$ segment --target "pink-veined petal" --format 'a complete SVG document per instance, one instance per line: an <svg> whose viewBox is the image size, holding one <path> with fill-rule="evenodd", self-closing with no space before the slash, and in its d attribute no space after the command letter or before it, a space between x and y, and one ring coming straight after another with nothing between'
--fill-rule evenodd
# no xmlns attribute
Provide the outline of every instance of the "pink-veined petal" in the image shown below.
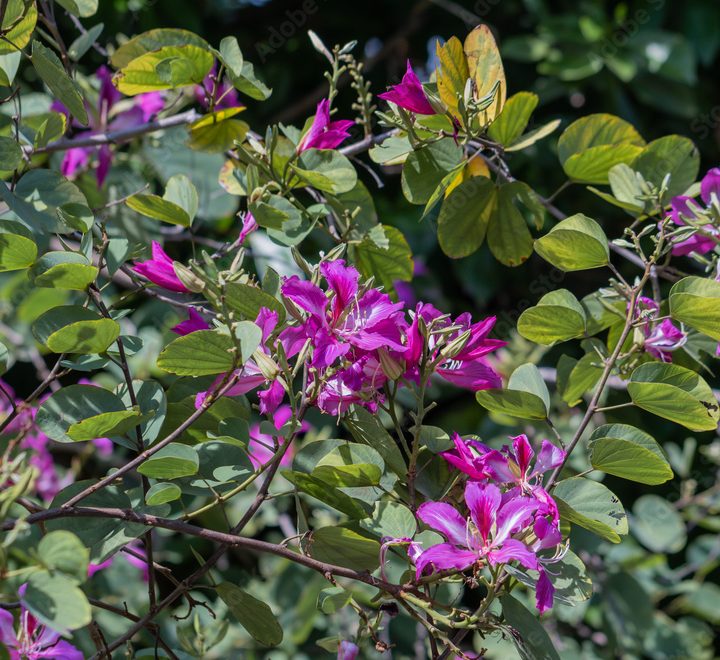
<svg viewBox="0 0 720 660"><path fill-rule="evenodd" d="M452 569L461 571L467 569L477 561L478 557L475 552L467 550L460 549L449 543L443 543L431 547L421 553L416 560L416 577L420 578L427 567L431 567L433 571L439 571Z"/></svg>
<svg viewBox="0 0 720 660"><path fill-rule="evenodd" d="M487 541L491 530L496 520L497 512L501 502L501 494L499 488L493 484L486 484L482 485L476 482L467 482L465 489L465 500L469 508L471 517L484 541Z"/></svg>
<svg viewBox="0 0 720 660"><path fill-rule="evenodd" d="M447 540L456 545L465 546L467 542L467 526L466 521L455 508L449 504L441 502L426 502L419 507L417 511L417 516L427 525L443 534Z"/></svg>

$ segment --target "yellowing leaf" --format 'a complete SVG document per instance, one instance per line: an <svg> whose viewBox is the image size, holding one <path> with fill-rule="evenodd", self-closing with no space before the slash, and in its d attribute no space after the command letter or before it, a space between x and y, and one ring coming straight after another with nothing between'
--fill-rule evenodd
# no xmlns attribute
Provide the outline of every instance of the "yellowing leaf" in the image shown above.
<svg viewBox="0 0 720 660"><path fill-rule="evenodd" d="M487 25L480 25L471 31L465 40L464 51L467 58L467 66L469 73L475 84L475 99L482 99L492 92L493 88L497 85L495 100L485 111L486 123L492 122L501 112L505 103L507 87L503 65L495 39Z"/></svg>
<svg viewBox="0 0 720 660"><path fill-rule="evenodd" d="M452 115L462 121L462 116L459 110L459 100L463 95L466 82L469 77L468 65L462 45L456 37L453 37L443 45L437 44L437 56L440 64L436 72L438 91L441 99Z"/></svg>

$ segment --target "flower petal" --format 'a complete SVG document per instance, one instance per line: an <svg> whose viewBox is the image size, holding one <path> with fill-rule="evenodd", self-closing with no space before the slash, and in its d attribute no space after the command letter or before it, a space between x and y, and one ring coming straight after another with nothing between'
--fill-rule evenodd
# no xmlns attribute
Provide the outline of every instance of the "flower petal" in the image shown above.
<svg viewBox="0 0 720 660"><path fill-rule="evenodd" d="M465 500L469 508L471 517L482 537L486 541L495 522L498 509L501 502L501 494L499 488L493 484L486 484L482 485L476 482L467 482L465 490Z"/></svg>
<svg viewBox="0 0 720 660"><path fill-rule="evenodd" d="M431 547L421 553L416 561L416 577L420 578L427 567L431 566L433 571L439 571L451 569L463 571L473 565L479 559L475 552L460 549L449 543L443 543Z"/></svg>
<svg viewBox="0 0 720 660"><path fill-rule="evenodd" d="M425 524L442 533L450 542L460 546L466 546L467 542L467 525L466 521L455 508L449 504L441 502L426 502L419 507L417 511L417 515Z"/></svg>

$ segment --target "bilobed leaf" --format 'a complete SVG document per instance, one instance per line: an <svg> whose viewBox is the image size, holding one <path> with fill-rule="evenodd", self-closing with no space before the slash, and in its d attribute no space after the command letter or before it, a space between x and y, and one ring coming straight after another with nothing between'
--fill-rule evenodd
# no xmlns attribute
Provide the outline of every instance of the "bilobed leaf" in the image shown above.
<svg viewBox="0 0 720 660"><path fill-rule="evenodd" d="M512 596L506 594L500 598L503 615L515 632L511 638L522 660L560 660L560 657L554 647L546 630L538 620L528 609Z"/></svg>
<svg viewBox="0 0 720 660"><path fill-rule="evenodd" d="M652 494L641 495L633 506L633 514L630 528L634 536L651 551L661 553L676 553L684 548L687 540L686 527L682 517L672 504L662 497Z"/></svg>
<svg viewBox="0 0 720 660"><path fill-rule="evenodd" d="M550 408L550 395L546 384L537 366L531 363L526 363L516 368L511 375L508 381L508 389L522 391L532 393L541 399L544 403L547 410Z"/></svg>
<svg viewBox="0 0 720 660"><path fill-rule="evenodd" d="M43 570L30 575L25 592L21 599L22 603L39 622L48 626L51 630L63 633L81 628L90 623L91 619L91 607L85 595L77 586L75 581L57 572L51 573Z"/></svg>
<svg viewBox="0 0 720 660"><path fill-rule="evenodd" d="M632 374L627 388L634 404L647 411L684 426L692 431L716 430L720 417L720 406L711 389L703 378L696 373L679 365L650 362L637 367Z"/></svg>
<svg viewBox="0 0 720 660"><path fill-rule="evenodd" d="M509 146L521 136L527 125L533 112L538 105L539 99L537 95L531 92L518 92L508 99L502 111L489 127L488 134L491 138L504 146Z"/></svg>
<svg viewBox="0 0 720 660"><path fill-rule="evenodd" d="M10 137L4 136L0 136L0 169L9 171L14 170L21 164L23 157L22 150L16 140Z"/></svg>
<svg viewBox="0 0 720 660"><path fill-rule="evenodd" d="M669 135L650 142L636 157L630 164L632 169L640 173L645 180L660 188L667 175L670 174L666 196L668 200L675 196L684 194L687 190L696 180L700 166L700 157L698 149L690 139L684 136L676 135Z"/></svg>
<svg viewBox="0 0 720 660"><path fill-rule="evenodd" d="M438 93L443 103L454 117L462 122L463 118L459 110L459 102L462 98L467 81L470 76L467 59L461 42L456 37L452 37L441 46L438 40L436 47L436 52L439 64L436 74Z"/></svg>
<svg viewBox="0 0 720 660"><path fill-rule="evenodd" d="M586 324L586 318L584 310L573 294L565 289L560 289L551 292L542 297L537 305L524 311L518 320L518 332L525 338L540 344L549 345L584 335Z"/></svg>
<svg viewBox="0 0 720 660"><path fill-rule="evenodd" d="M180 206L157 195L151 194L137 194L128 198L125 203L131 209L145 216L168 223L186 227L190 226L191 220L186 211Z"/></svg>
<svg viewBox="0 0 720 660"><path fill-rule="evenodd" d="M411 152L408 156L403 167L401 179L402 190L407 200L414 204L426 204L434 191L441 182L443 178L461 162L463 155L462 148L456 144L452 138L444 138Z"/></svg>
<svg viewBox="0 0 720 660"><path fill-rule="evenodd" d="M354 188L357 182L357 172L348 159L337 151L328 149L310 149L303 152L296 165L291 165L292 171L296 174L307 184L322 191L335 195L348 192Z"/></svg>
<svg viewBox="0 0 720 660"><path fill-rule="evenodd" d="M319 478L309 474L287 470L282 470L282 475L295 486L300 492L304 493L353 518L359 519L364 518L368 514L367 507L357 499L350 496Z"/></svg>
<svg viewBox="0 0 720 660"><path fill-rule="evenodd" d="M75 290L85 290L96 278L98 274L98 269L90 263L84 255L74 252L57 251L44 254L34 265L29 274L35 286L53 288ZM3 238L0 234L0 244Z"/></svg>
<svg viewBox="0 0 720 660"><path fill-rule="evenodd" d="M655 440L648 434L635 427L623 424L607 424L595 429L588 442L590 462L594 468L615 476L650 485L658 485L673 478L673 472L663 452Z"/></svg>
<svg viewBox="0 0 720 660"><path fill-rule="evenodd" d="M309 545L309 554L315 559L332 564L359 570L375 570L379 564L379 557L380 545L377 541L364 537L349 529L342 527L323 527L312 532Z"/></svg>
<svg viewBox="0 0 720 660"><path fill-rule="evenodd" d="M179 206L186 212L191 221L194 219L198 211L199 202L197 190L191 180L185 174L175 174L167 180L163 199Z"/></svg>
<svg viewBox="0 0 720 660"><path fill-rule="evenodd" d="M43 314L33 323L32 331L36 339L54 353L104 353L120 334L120 326L116 321L102 317L88 309L83 307L70 305L54 307Z"/></svg>
<svg viewBox="0 0 720 660"><path fill-rule="evenodd" d="M246 122L233 118L238 114L243 111L245 107L226 108L208 114L190 125L190 140L187 145L193 149L211 152L223 152L233 147L236 142L242 142L250 128Z"/></svg>
<svg viewBox="0 0 720 660"><path fill-rule="evenodd" d="M588 353L578 360L566 355L561 356L557 369L557 387L564 401L571 406L575 406L582 400L582 396L596 385L603 371L599 355L593 351Z"/></svg>
<svg viewBox="0 0 720 660"><path fill-rule="evenodd" d="M2 47L7 44L0 41L0 86L9 87L13 84L17 73L22 55L20 51L15 51L8 53L2 53Z"/></svg>
<svg viewBox="0 0 720 660"><path fill-rule="evenodd" d="M83 125L88 126L88 118L82 94L77 83L68 76L61 62L54 52L47 48L37 41L33 41L32 50L32 63L38 75L53 93L67 108L72 115Z"/></svg>
<svg viewBox="0 0 720 660"><path fill-rule="evenodd" d="M389 290L395 281L411 281L413 273L413 262L411 249L402 233L395 227L387 225L382 225L382 231L387 242L387 247L381 247L368 236L358 244L350 246L350 253L359 270L364 278L375 277L377 283Z"/></svg>
<svg viewBox="0 0 720 660"><path fill-rule="evenodd" d="M159 505L175 501L181 497L181 490L176 484L172 483L161 482L153 485L148 491L145 497L146 504L151 505Z"/></svg>
<svg viewBox="0 0 720 660"><path fill-rule="evenodd" d="M247 452L242 447L218 440L214 441L210 440L197 446L199 461L199 466L196 479L191 483L195 486L217 488L227 485L233 485L246 479L255 470Z"/></svg>
<svg viewBox="0 0 720 660"><path fill-rule="evenodd" d="M68 48L68 56L75 62L79 61L97 41L104 28L104 23L98 23L79 36L72 42Z"/></svg>
<svg viewBox="0 0 720 660"><path fill-rule="evenodd" d="M56 530L48 533L41 540L37 547L38 556L46 568L51 571L58 571L79 582L83 582L87 577L89 558L89 552L76 535L66 530Z"/></svg>
<svg viewBox="0 0 720 660"><path fill-rule="evenodd" d="M438 219L438 239L443 252L452 258L460 258L470 255L481 246L498 201L497 190L491 180L484 177L473 177L456 187L443 202Z"/></svg>
<svg viewBox="0 0 720 660"><path fill-rule="evenodd" d="M105 412L95 416L84 419L72 424L67 431L67 436L74 441L87 441L110 436L121 436L137 426L143 417L138 410L121 410L119 411Z"/></svg>
<svg viewBox="0 0 720 660"><path fill-rule="evenodd" d="M71 385L62 388L41 404L36 416L36 423L48 437L58 442L75 442L77 438L72 437L69 430L85 420L95 420L114 413L132 413L134 422L139 416L136 412L127 410L122 400L116 395L103 388L90 385ZM90 439L103 436L99 435L82 439Z"/></svg>
<svg viewBox="0 0 720 660"><path fill-rule="evenodd" d="M134 37L120 46L112 53L110 61L114 68L121 69L128 65L133 60L149 52L158 50L167 46L181 46L192 45L209 50L209 44L199 36L188 30L169 28L162 28L148 31Z"/></svg>
<svg viewBox="0 0 720 660"><path fill-rule="evenodd" d="M507 86L501 56L494 37L488 26L484 24L476 27L468 34L464 43L464 52L466 56L469 77L474 81L476 90L475 95L478 100L486 97L495 90L493 101L483 114L484 123L491 123L503 110L505 103L507 91Z"/></svg>
<svg viewBox="0 0 720 660"><path fill-rule="evenodd" d="M37 246L31 238L23 234L7 232L7 234L3 229L0 233L0 272L12 271L24 269L30 267L34 262L37 256ZM20 229L25 229L21 225Z"/></svg>
<svg viewBox="0 0 720 660"><path fill-rule="evenodd" d="M99 0L57 0L57 2L69 12L74 15L82 18L86 18L92 16L97 12L99 4Z"/></svg>
<svg viewBox="0 0 720 660"><path fill-rule="evenodd" d="M524 217L516 205L517 197L525 194L525 185L521 182L512 182L503 185L497 191L496 204L490 217L487 232L488 247L495 258L506 266L518 266L525 262L532 253L533 247L533 240Z"/></svg>
<svg viewBox="0 0 720 660"><path fill-rule="evenodd" d="M161 449L146 460L137 468L138 472L148 477L153 478L170 480L194 475L198 472L199 462L197 450L193 447L179 443L171 443Z"/></svg>
<svg viewBox="0 0 720 660"><path fill-rule="evenodd" d="M133 59L115 74L114 83L119 91L128 96L134 96L143 93L181 87L201 83L212 67L214 57L207 49L197 45L183 45L179 46L166 46L143 54Z"/></svg>
<svg viewBox="0 0 720 660"><path fill-rule="evenodd" d="M720 282L709 278L693 277L686 277L673 285L669 295L670 313L673 318L720 342Z"/></svg>
<svg viewBox="0 0 720 660"><path fill-rule="evenodd" d="M266 602L259 600L247 592L228 582L223 582L216 587L219 596L226 604L232 615L255 640L265 646L277 646L283 640L283 630L272 611Z"/></svg>
<svg viewBox="0 0 720 660"><path fill-rule="evenodd" d="M537 395L517 390L505 389L492 389L475 392L478 403L491 412L526 419L544 419L548 416L543 400Z"/></svg>
<svg viewBox="0 0 720 660"><path fill-rule="evenodd" d="M4 56L17 54L28 45L35 28L38 14L35 2L27 3L23 0L8 0L2 24L2 30L4 37L0 42L0 55Z"/></svg>
<svg viewBox="0 0 720 660"><path fill-rule="evenodd" d="M253 99L262 101L267 99L271 95L272 91L265 83L256 77L253 64L244 60L240 71L232 70L228 70L228 75L233 85L237 90Z"/></svg>
<svg viewBox="0 0 720 660"><path fill-rule="evenodd" d="M320 465L313 470L310 475L336 488L361 487L374 486L378 485L383 472L380 467L372 464L361 463L350 465Z"/></svg>
<svg viewBox="0 0 720 660"><path fill-rule="evenodd" d="M262 308L266 308L278 313L280 323L284 320L286 314L285 309L281 302L257 286L240 282L226 282L224 289L226 303L230 309L241 314L244 319L254 321Z"/></svg>
<svg viewBox="0 0 720 660"><path fill-rule="evenodd" d="M371 517L365 519L360 522L361 527L381 538L387 537L398 538L413 538L417 530L417 524L414 514L404 505L398 502L382 500L376 503Z"/></svg>
<svg viewBox="0 0 720 660"><path fill-rule="evenodd" d="M342 587L338 586L336 587L328 587L319 592L317 602L317 609L326 614L333 614L346 606L352 597L352 593Z"/></svg>
<svg viewBox="0 0 720 660"><path fill-rule="evenodd" d="M388 467L399 476L404 478L408 470L402 454L393 438L382 425L377 416L373 415L363 407L355 406L350 414L345 417L344 422L356 442L368 445L376 450L383 459Z"/></svg>
<svg viewBox="0 0 720 660"><path fill-rule="evenodd" d="M565 171L571 179L582 182L603 184L608 182L608 171L619 163L631 163L640 152L645 143L634 127L627 122L615 116L607 114L593 114L573 122L561 135L558 144L558 155Z"/></svg>
<svg viewBox="0 0 720 660"><path fill-rule="evenodd" d="M606 235L598 223L592 219L582 214L575 214L554 226L549 233L535 241L535 251L544 259L556 267L566 272L596 268L606 265L609 260L609 245Z"/></svg>
<svg viewBox="0 0 720 660"><path fill-rule="evenodd" d="M223 373L228 371L232 368L234 363L232 350L234 345L230 337L213 330L201 330L174 340L163 349L158 358L157 366L164 370L177 375L198 376Z"/></svg>
<svg viewBox="0 0 720 660"><path fill-rule="evenodd" d="M614 543L619 543L622 535L627 534L628 528L627 519L624 508L617 497L604 485L586 478L574 477L558 482L552 493L558 505L561 517L568 521L595 533L605 539Z"/></svg>

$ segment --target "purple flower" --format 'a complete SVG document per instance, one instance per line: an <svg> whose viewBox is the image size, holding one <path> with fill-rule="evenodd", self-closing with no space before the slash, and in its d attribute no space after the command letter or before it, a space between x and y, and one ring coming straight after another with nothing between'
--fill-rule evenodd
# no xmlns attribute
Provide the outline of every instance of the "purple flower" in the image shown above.
<svg viewBox="0 0 720 660"><path fill-rule="evenodd" d="M183 293L189 293L189 291L176 275L173 265L173 261L164 251L158 242L152 240L152 259L142 262L137 263L133 266L133 270L159 286L171 291Z"/></svg>
<svg viewBox="0 0 720 660"><path fill-rule="evenodd" d="M100 83L97 105L95 109L86 103L88 115L88 129L80 134L85 137L101 133L122 130L146 123L164 108L164 101L160 92L150 92L136 96L130 108L113 113L113 108L123 98L112 83L112 73L106 66L100 66L95 75ZM61 166L61 173L68 178L73 178L79 171L88 167L92 155L97 157L96 179L98 186L102 187L110 168L112 160L112 151L108 144L95 147L74 147L66 151ZM62 103L56 100L52 104L51 109L70 117L70 113ZM77 128L85 128L77 124L73 124Z"/></svg>
<svg viewBox="0 0 720 660"><path fill-rule="evenodd" d="M259 424L255 424L250 429L250 440L248 444L248 455L254 467L259 468L272 459L278 448L284 443L285 438L281 436L277 438L279 444L277 449L272 436L261 432ZM273 426L279 431L292 417L292 411L289 405L285 405L277 409L273 416ZM291 446L285 453L280 463L280 467L290 467L293 459L293 449ZM308 431L309 425L304 421L301 426L301 431Z"/></svg>
<svg viewBox="0 0 720 660"><path fill-rule="evenodd" d="M65 640L60 639L61 634L40 623L22 604L20 610L19 627L16 633L14 619L11 612L0 608L0 642L8 649L10 660L33 660L41 658L61 660L84 660L82 652ZM24 590L22 586L20 590L21 600Z"/></svg>
<svg viewBox="0 0 720 660"><path fill-rule="evenodd" d="M694 252L698 254L705 254L713 250L720 242L720 230L715 226L706 222L709 217L717 216L720 211L720 168L713 168L707 172L701 183L701 198L707 208L702 210L698 202L687 196L676 196L671 201L671 211L670 216L676 225L683 226L689 223L700 228L703 233L696 233L687 239L676 243L673 248L673 255L687 255ZM710 211L714 207L714 212Z"/></svg>
<svg viewBox="0 0 720 660"><path fill-rule="evenodd" d="M141 571L143 582L149 582L149 571L146 552L141 544L137 541L132 541L123 548L121 553L128 563ZM89 564L88 569L88 578L92 577L97 573L112 565L117 555L113 555L104 561L98 564Z"/></svg>
<svg viewBox="0 0 720 660"><path fill-rule="evenodd" d="M188 318L174 326L171 331L179 335L184 336L196 331L209 329L210 327L203 317L201 315L193 306L188 309Z"/></svg>
<svg viewBox="0 0 720 660"><path fill-rule="evenodd" d="M498 486L470 481L465 486L465 500L470 513L469 519L463 518L457 510L449 504L440 502L427 502L419 507L417 515L427 525L445 536L447 542L434 545L423 551L416 560L416 576L418 580L429 566L432 571L452 570L463 571L473 567L480 567L485 564L496 565L517 561L527 569L537 569L538 563L534 552L523 542L511 536L526 528L532 521L539 504L534 499L525 497L503 497Z"/></svg>
<svg viewBox="0 0 720 660"><path fill-rule="evenodd" d="M358 657L359 651L359 647L355 643L348 641L344 640L339 643L338 650L337 660L354 660Z"/></svg>
<svg viewBox="0 0 720 660"><path fill-rule="evenodd" d="M644 345L647 353L664 362L672 362L672 352L682 347L687 341L687 334L675 326L670 319L665 319L658 324L655 319L660 313L659 305L651 298L641 296L638 300L636 311L636 320L643 321L640 329L645 338Z"/></svg>
<svg viewBox="0 0 720 660"><path fill-rule="evenodd" d="M491 476L487 468L484 456L491 450L480 443L476 441L464 441L459 434L454 433L452 439L455 446L453 451L442 452L441 455L446 461L475 480L484 480ZM484 450L484 454L473 450L473 447Z"/></svg>
<svg viewBox="0 0 720 660"><path fill-rule="evenodd" d="M242 227L241 231L239 235L238 241L241 245L244 242L248 235L258 229L258 225L252 213L248 211L243 215L242 220Z"/></svg>
<svg viewBox="0 0 720 660"><path fill-rule="evenodd" d="M389 101L405 109L418 114L429 115L434 115L436 112L428 100L421 83L417 76L412 69L410 61L408 59L406 72L402 79L401 83L392 87L389 91L378 95L379 98Z"/></svg>
<svg viewBox="0 0 720 660"><path fill-rule="evenodd" d="M335 149L350 135L348 129L355 124L350 120L344 120L330 121L330 103L328 99L323 99L318 103L316 113L312 124L308 130L302 137L297 147L297 152L300 153L311 148L320 149Z"/></svg>

